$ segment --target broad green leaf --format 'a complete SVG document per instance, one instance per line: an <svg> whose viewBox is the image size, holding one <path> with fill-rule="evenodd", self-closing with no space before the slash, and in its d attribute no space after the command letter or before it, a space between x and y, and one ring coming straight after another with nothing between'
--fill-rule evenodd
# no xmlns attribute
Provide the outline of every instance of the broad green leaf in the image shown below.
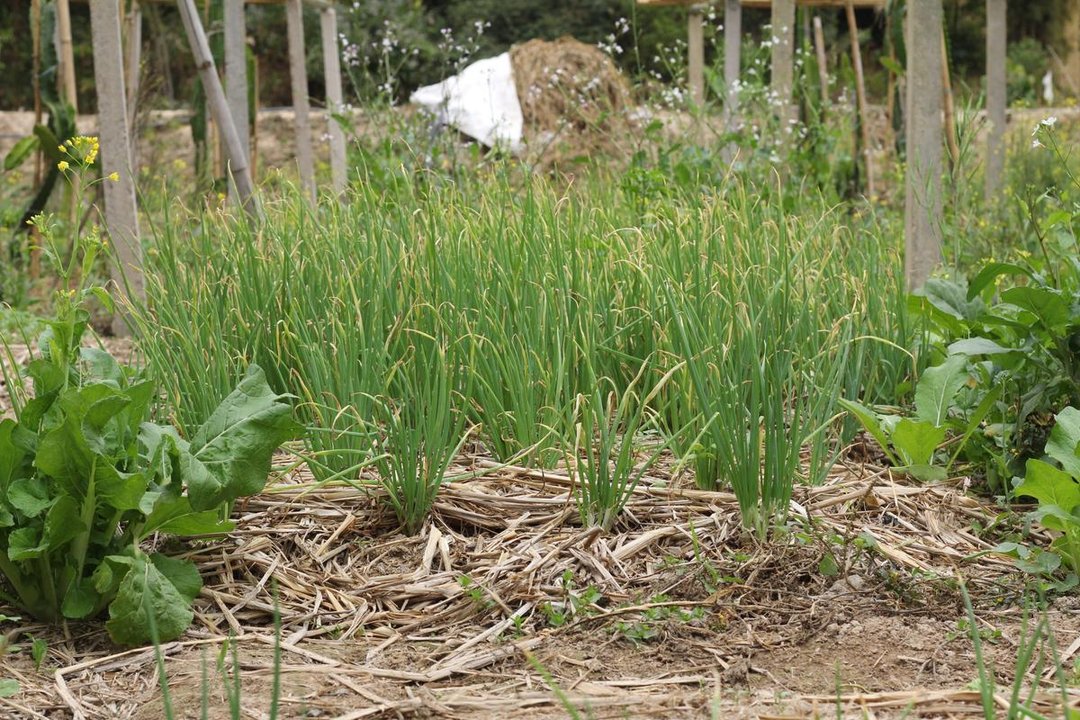
<svg viewBox="0 0 1080 720"><path fill-rule="evenodd" d="M188 443L182 439L174 428L150 423L142 423L138 429L138 439L142 449L141 457L152 480L163 486L175 485L175 491L178 495L182 489L183 481L180 470L180 449L187 450Z"/></svg>
<svg viewBox="0 0 1080 720"><path fill-rule="evenodd" d="M1046 328L1057 328L1068 323L1071 316L1070 301L1061 292L1047 288L1027 286L1009 288L1001 296L1002 301L1017 306L1034 314Z"/></svg>
<svg viewBox="0 0 1080 720"><path fill-rule="evenodd" d="M8 488L13 481L22 475L26 453L13 441L13 434L17 426L14 420L4 418L0 423L0 498L6 496Z"/></svg>
<svg viewBox="0 0 1080 720"><path fill-rule="evenodd" d="M157 502L148 516L138 539L144 538L155 532L159 532L177 536L185 536L229 533L235 526L234 522L220 519L218 510L193 511L190 505L189 499L185 496L166 498Z"/></svg>
<svg viewBox="0 0 1080 720"><path fill-rule="evenodd" d="M189 604L198 596L203 584L197 568L191 561L155 553L150 556L151 562L164 577L168 579L180 594Z"/></svg>
<svg viewBox="0 0 1080 720"><path fill-rule="evenodd" d="M1056 506L1062 509L1064 513L1069 514L1080 504L1080 485L1068 474L1041 460L1029 459L1026 465L1026 473L1023 482L1015 488L1015 495L1034 498L1040 503L1040 509L1044 506Z"/></svg>
<svg viewBox="0 0 1080 720"><path fill-rule="evenodd" d="M1080 411L1072 407L1067 407L1056 415L1056 423L1046 444L1046 453L1060 464L1074 478L1080 480L1080 438Z"/></svg>
<svg viewBox="0 0 1080 720"><path fill-rule="evenodd" d="M3 167L5 171L9 171L21 165L34 151L38 146L39 140L37 136L33 135L29 135L19 140L11 149L4 159Z"/></svg>
<svg viewBox="0 0 1080 720"><path fill-rule="evenodd" d="M951 336L960 336L966 334L966 328L961 317L956 310L945 310L937 306L928 298L915 295L909 295L907 301L907 310L912 315L926 318L947 334Z"/></svg>
<svg viewBox="0 0 1080 720"><path fill-rule="evenodd" d="M10 678L0 678L0 698L9 698L14 696L20 692L21 688L19 683L17 680Z"/></svg>
<svg viewBox="0 0 1080 720"><path fill-rule="evenodd" d="M1011 263L999 262L995 263L987 263L971 281L968 287L967 299L972 300L984 289L998 277L1005 274L1030 276L1030 271L1022 266Z"/></svg>
<svg viewBox="0 0 1080 720"><path fill-rule="evenodd" d="M68 414L59 426L44 434L41 438L34 463L42 473L58 481L68 494L80 496L84 493L85 480L89 477L94 468L94 458L86 442L78 417Z"/></svg>
<svg viewBox="0 0 1080 720"><path fill-rule="evenodd" d="M49 497L48 485L44 479L36 477L18 479L11 483L7 495L7 500L10 505L28 518L36 517L46 510L54 500Z"/></svg>
<svg viewBox="0 0 1080 720"><path fill-rule="evenodd" d="M973 297L969 299L967 286L962 282L941 278L931 278L926 282L921 290L917 291L916 295L924 296L933 306L958 319L965 320L973 320L978 318L985 309L985 305L980 299Z"/></svg>
<svg viewBox="0 0 1080 720"><path fill-rule="evenodd" d="M946 469L942 467L923 464L901 466L894 469L897 471L903 473L921 482L939 482L947 479L947 473Z"/></svg>
<svg viewBox="0 0 1080 720"><path fill-rule="evenodd" d="M1040 504L1038 508L1030 513L1030 517L1036 520L1049 529L1065 533L1070 529L1080 524L1080 518L1074 513L1070 513L1057 504ZM1067 540L1063 544L1067 546L1071 543Z"/></svg>
<svg viewBox="0 0 1080 720"><path fill-rule="evenodd" d="M69 588L63 599L61 611L65 618L76 620L86 618L92 614L101 602L101 595L94 589L93 585L89 580L83 579Z"/></svg>
<svg viewBox="0 0 1080 720"><path fill-rule="evenodd" d="M855 401L839 398L838 402L843 408L852 414L871 435L886 454L894 465L899 464L897 458L892 454L887 437L876 414L868 408Z"/></svg>
<svg viewBox="0 0 1080 720"><path fill-rule="evenodd" d="M896 426L891 436L892 443L902 459L905 466L930 466L936 449L944 441L947 430L928 421L916 421L905 417Z"/></svg>
<svg viewBox="0 0 1080 720"><path fill-rule="evenodd" d="M981 337L975 337L961 340L951 343L948 347L948 355L963 355L970 356L1004 354L1014 352L1022 352L1017 348L1010 348L1002 346L992 340Z"/></svg>
<svg viewBox="0 0 1080 720"><path fill-rule="evenodd" d="M25 526L12 531L8 536L8 557L13 561L23 561L32 559L42 556L47 548L41 541L41 535L39 526Z"/></svg>
<svg viewBox="0 0 1080 720"><path fill-rule="evenodd" d="M273 452L285 441L297 437L300 427L292 418L292 408L271 390L261 369L253 364L239 385L220 405L192 439L189 454L182 454L182 462L186 455L187 480L192 507L197 510L208 510L239 497L256 493L264 487L269 472Z"/></svg>
<svg viewBox="0 0 1080 720"><path fill-rule="evenodd" d="M106 627L113 641L123 645L144 645L153 642L165 642L173 640L185 631L193 619L189 601L152 562L147 562L144 557L138 557L121 582L115 598L109 606L109 620Z"/></svg>
<svg viewBox="0 0 1080 720"><path fill-rule="evenodd" d="M65 545L80 533L88 529L80 516L79 505L74 498L67 496L60 496L49 510L45 517L43 543L49 551L57 550Z"/></svg>
<svg viewBox="0 0 1080 720"><path fill-rule="evenodd" d="M80 357L86 367L90 380L99 381L109 381L118 387L124 382L124 372L113 356L109 353L98 348L80 348Z"/></svg>
<svg viewBox="0 0 1080 720"><path fill-rule="evenodd" d="M42 151L53 163L55 163L65 159L65 155L59 151L60 140L56 136L50 128L44 125L35 125L33 129L34 135L38 137Z"/></svg>
<svg viewBox="0 0 1080 720"><path fill-rule="evenodd" d="M91 577L93 587L101 596L114 595L125 576L135 564L135 558L128 555L110 555L105 557L94 571Z"/></svg>
<svg viewBox="0 0 1080 720"><path fill-rule="evenodd" d="M936 426L943 425L956 395L968 380L967 359L964 355L953 355L940 365L927 369L919 380L915 393L916 418Z"/></svg>
<svg viewBox="0 0 1080 720"><path fill-rule="evenodd" d="M839 566L834 556L830 553L826 553L822 558L818 565L819 574L825 577L833 577L839 574Z"/></svg>

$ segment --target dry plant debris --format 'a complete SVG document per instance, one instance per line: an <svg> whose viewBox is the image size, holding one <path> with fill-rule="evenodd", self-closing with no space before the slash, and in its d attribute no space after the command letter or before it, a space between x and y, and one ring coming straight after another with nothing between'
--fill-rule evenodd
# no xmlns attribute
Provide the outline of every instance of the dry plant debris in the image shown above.
<svg viewBox="0 0 1080 720"><path fill-rule="evenodd" d="M510 52L515 84L522 110L529 160L542 168L598 154L626 155L618 149L630 126L628 111L632 108L630 85L610 58L598 48L564 36L556 41L534 40L512 47Z"/></svg>
<svg viewBox="0 0 1080 720"><path fill-rule="evenodd" d="M791 536L764 547L742 533L733 495L690 490L682 479L660 471L637 489L622 525L609 535L579 527L568 475L499 465L481 456L462 456L451 472L472 477L445 485L432 519L416 537L397 534L376 490L318 486L303 469L288 471L270 490L236 507L237 531L191 550L206 580L189 638L162 647L179 717L198 717L203 667L209 667L212 718L228 716L214 660L230 637L238 644L248 717L266 717L272 666L274 607L280 612L285 717L367 718L372 717L567 717L536 666L551 674L569 701L599 717L707 717L714 707L721 717L804 718L834 716L837 703L854 717L974 717L981 714L977 694L964 687L975 675L965 632L946 633L963 615L955 581L964 577L988 626L1002 628L1000 640L986 649L1004 672L1019 632L1022 579L1009 562L993 555L969 556L990 547L973 529L991 522L995 512L952 485L914 486L890 477L887 469L868 465L838 466L824 486L796 489ZM3 675L18 679L25 691L0 703L0 711L9 718L162 718L153 650L114 651L98 623L72 624L65 633L27 625L20 632L49 639L46 668L37 673L23 652L3 657ZM1068 666L1080 646L1076 605L1049 610ZM1059 706L1060 694L1039 695L1040 708ZM1080 692L1073 690L1069 702L1080 707Z"/></svg>

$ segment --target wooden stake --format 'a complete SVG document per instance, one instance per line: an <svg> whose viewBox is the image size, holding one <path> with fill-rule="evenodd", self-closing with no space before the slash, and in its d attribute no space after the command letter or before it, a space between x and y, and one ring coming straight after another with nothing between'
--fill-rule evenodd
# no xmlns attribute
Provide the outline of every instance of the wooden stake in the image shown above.
<svg viewBox="0 0 1080 720"><path fill-rule="evenodd" d="M71 105L77 115L78 109L70 13L69 0L56 0L56 12L57 30L59 42L59 56L60 72L59 83L60 93L65 102Z"/></svg>
<svg viewBox="0 0 1080 720"><path fill-rule="evenodd" d="M43 111L40 80L41 68L41 0L32 0L31 9L32 67L32 84L34 104L34 125L41 125L43 117ZM35 154L34 187L40 186L44 167L43 162L43 154L40 148Z"/></svg>
<svg viewBox="0 0 1080 720"><path fill-rule="evenodd" d="M331 5L322 9L320 17L326 92L326 103L332 185L335 192L341 194L345 189L347 183L345 139L343 129L334 115L343 112L343 96L336 11Z"/></svg>
<svg viewBox="0 0 1080 720"><path fill-rule="evenodd" d="M986 0L987 28L987 111L989 123L985 185L985 196L988 201L993 200L1000 192L1004 172L1005 152L1006 108L1006 53L1007 33L1006 28L1007 0Z"/></svg>
<svg viewBox="0 0 1080 720"><path fill-rule="evenodd" d="M178 0L178 6L199 75L203 84L209 107L223 136L229 157L229 171L244 208L252 215L259 214L246 156L241 145L235 124L231 115L221 82L218 76L203 27L193 0Z"/></svg>
<svg viewBox="0 0 1080 720"><path fill-rule="evenodd" d="M106 180L103 185L106 225L113 248L112 278L117 290L136 300L144 296L139 230L126 106L119 0L90 0L91 29L93 40L94 71L97 96L100 155L103 173L107 178L115 172L116 181ZM129 335L132 328L125 317L118 313L113 322L113 332L118 335Z"/></svg>
<svg viewBox="0 0 1080 720"><path fill-rule="evenodd" d="M771 24L772 42L771 65L772 78L771 85L778 105L777 112L781 125L780 136L782 145L786 145L788 136L792 129L792 122L795 118L795 111L792 100L794 68L795 0L773 0L772 5Z"/></svg>
<svg viewBox="0 0 1080 720"><path fill-rule="evenodd" d="M704 43L703 32L704 18L702 6L694 5L689 8L688 19L688 79L691 102L695 108L701 108L704 104L705 87L704 82Z"/></svg>
<svg viewBox="0 0 1080 720"><path fill-rule="evenodd" d="M139 164L138 159L138 136L136 124L136 115L140 85L142 34L142 19L141 8L138 0L133 0L125 20L125 67L126 99L130 137L132 169L137 169Z"/></svg>
<svg viewBox="0 0 1080 720"><path fill-rule="evenodd" d="M847 0L845 7L850 38L853 63L855 73L857 108L866 180L867 193L871 198L876 196L870 127L860 46L858 36L858 27L852 0Z"/></svg>
<svg viewBox="0 0 1080 720"><path fill-rule="evenodd" d="M905 103L907 166L905 185L905 277L908 290L920 289L941 261L942 219L941 189L942 167L942 139L943 59L941 51L942 13L942 0L922 0L908 4L907 33L907 99Z"/></svg>
<svg viewBox="0 0 1080 720"><path fill-rule="evenodd" d="M316 196L310 124L310 113L303 26L303 9L301 0L286 0L286 8L289 58L296 141L296 152L302 187L313 200Z"/></svg>
<svg viewBox="0 0 1080 720"><path fill-rule="evenodd" d="M830 103L830 98L826 51L822 24L820 16L815 15L813 19L813 34L818 68L821 93L822 110L823 116L825 110Z"/></svg>
<svg viewBox="0 0 1080 720"><path fill-rule="evenodd" d="M731 131L736 120L739 101L738 89L741 75L741 46L742 38L741 5L740 0L726 0L724 19L724 63L725 85L727 94L725 108L726 128Z"/></svg>
<svg viewBox="0 0 1080 720"><path fill-rule="evenodd" d="M951 160L954 166L960 162L960 152L957 139L954 97L951 84L947 47L944 29L943 27L940 34L941 56L941 71L944 105L945 134Z"/></svg>
<svg viewBox="0 0 1080 720"><path fill-rule="evenodd" d="M229 107L241 146L245 156L250 156L248 88L247 73L246 28L244 9L244 0L224 0L224 62L225 86Z"/></svg>

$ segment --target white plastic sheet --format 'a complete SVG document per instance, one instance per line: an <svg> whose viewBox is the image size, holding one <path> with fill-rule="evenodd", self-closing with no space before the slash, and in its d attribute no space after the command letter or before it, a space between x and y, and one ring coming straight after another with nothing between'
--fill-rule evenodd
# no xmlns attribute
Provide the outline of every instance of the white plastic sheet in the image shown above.
<svg viewBox="0 0 1080 720"><path fill-rule="evenodd" d="M441 121L452 126L489 147L502 146L514 152L520 150L523 130L523 117L515 86L509 52L498 56L477 61L469 65L459 74L440 83L419 88L411 95L411 101L427 109L438 116Z"/></svg>

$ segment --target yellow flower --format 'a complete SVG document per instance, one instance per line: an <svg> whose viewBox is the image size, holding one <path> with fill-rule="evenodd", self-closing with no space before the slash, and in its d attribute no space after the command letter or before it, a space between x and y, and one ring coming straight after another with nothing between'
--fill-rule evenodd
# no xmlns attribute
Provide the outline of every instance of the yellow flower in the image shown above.
<svg viewBox="0 0 1080 720"><path fill-rule="evenodd" d="M64 145L60 145L59 144L58 149L60 152L65 152L66 154L67 150L66 147Z"/></svg>
<svg viewBox="0 0 1080 720"><path fill-rule="evenodd" d="M118 182L119 180L119 173L114 171L108 175L108 179L113 182Z"/></svg>
<svg viewBox="0 0 1080 720"><path fill-rule="evenodd" d="M60 161L57 165L58 169L63 172L67 171L69 168L69 163L66 161Z"/></svg>

